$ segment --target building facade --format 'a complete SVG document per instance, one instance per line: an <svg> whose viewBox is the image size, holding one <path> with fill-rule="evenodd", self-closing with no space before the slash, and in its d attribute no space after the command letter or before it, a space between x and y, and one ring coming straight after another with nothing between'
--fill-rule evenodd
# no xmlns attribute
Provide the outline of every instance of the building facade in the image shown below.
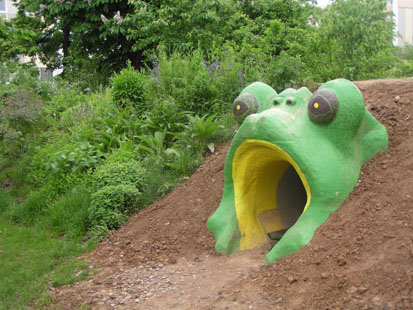
<svg viewBox="0 0 413 310"><path fill-rule="evenodd" d="M397 29L399 36L395 39L394 44L399 46L403 46L407 44L413 45L413 0L387 0L388 6L388 11L393 11Z"/></svg>
<svg viewBox="0 0 413 310"><path fill-rule="evenodd" d="M0 0L0 15L1 17L7 19L5 20L10 19L15 17L17 13L17 9L14 5L12 0Z"/></svg>
<svg viewBox="0 0 413 310"><path fill-rule="evenodd" d="M406 44L413 44L413 0L393 0L397 5L397 28L401 38L398 38L397 45L402 46Z"/></svg>
<svg viewBox="0 0 413 310"><path fill-rule="evenodd" d="M0 18L4 18L7 20L16 17L17 13L17 8L14 4L12 0L0 0ZM47 69L45 65L41 63L38 59L33 60L39 71L39 75L44 79L48 80L52 80L53 78L53 73L51 70ZM22 55L19 58L21 62L28 62L32 60L32 59L26 56Z"/></svg>

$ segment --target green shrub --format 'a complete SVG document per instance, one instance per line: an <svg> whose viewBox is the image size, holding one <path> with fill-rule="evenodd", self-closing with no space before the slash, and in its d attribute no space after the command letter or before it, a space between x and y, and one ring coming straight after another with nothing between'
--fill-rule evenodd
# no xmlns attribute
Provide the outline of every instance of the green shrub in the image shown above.
<svg viewBox="0 0 413 310"><path fill-rule="evenodd" d="M267 73L267 83L275 88L275 90L280 92L285 89L295 87L300 84L305 80L305 64L297 58L289 55L285 52L283 52L278 56L276 57L274 61L270 63L268 72Z"/></svg>
<svg viewBox="0 0 413 310"><path fill-rule="evenodd" d="M55 143L50 144L37 149L31 160L26 178L26 182L38 188L46 186L53 197L63 194L77 185L82 184L88 185L92 169L96 167L100 162L100 158L95 151L91 149L89 144L74 145ZM60 148L60 152L55 150Z"/></svg>
<svg viewBox="0 0 413 310"><path fill-rule="evenodd" d="M95 172L93 176L94 180L94 186L97 191L107 186L127 185L134 186L136 189L141 190L143 186L145 179L145 170L143 169L138 161L131 160L127 162L118 162L114 161L108 162L98 168Z"/></svg>
<svg viewBox="0 0 413 310"><path fill-rule="evenodd" d="M92 227L97 226L105 226L109 229L117 229L126 219L129 214L138 209L138 204L141 194L135 186L129 185L108 185L110 186L105 186L96 192L92 194L92 200L91 207L89 210L89 220Z"/></svg>
<svg viewBox="0 0 413 310"><path fill-rule="evenodd" d="M47 110L49 114L53 117L60 118L61 114L68 109L80 103L85 101L85 96L80 91L80 89L66 81L57 79L56 84L56 92L52 97L49 104L47 106Z"/></svg>
<svg viewBox="0 0 413 310"><path fill-rule="evenodd" d="M145 119L143 120L142 129L151 134L153 134L156 132L162 132L166 129L165 142L166 147L169 147L172 143L176 134L180 132L184 129L184 125L187 116L189 112L179 110L179 108L176 104L174 98L167 98L167 99L159 103L149 112L145 115Z"/></svg>
<svg viewBox="0 0 413 310"><path fill-rule="evenodd" d="M136 72L129 61L127 68L121 70L119 74L114 75L110 80L110 84L112 87L112 94L114 102L121 107L125 107L129 106L135 108L137 114L142 115L146 110L147 112L149 106L147 102L147 92L145 84L145 76L143 72Z"/></svg>
<svg viewBox="0 0 413 310"><path fill-rule="evenodd" d="M154 71L150 91L153 98L162 99L166 101L173 99L179 111L189 111L199 115L214 112L220 113L225 109L230 108L234 99L243 87L256 80L262 80L262 73L265 66L262 60L257 59L255 50L246 52L241 56L229 45L205 57L199 49L188 55L184 55L174 51L170 57L163 53L159 54L154 63Z"/></svg>
<svg viewBox="0 0 413 310"><path fill-rule="evenodd" d="M200 117L197 115L194 116L188 115L188 124L185 126L186 130L179 135L179 138L185 142L186 144L194 147L196 151L202 151L206 147L213 153L215 149L215 145L212 141L212 137L214 133L222 127L215 122L216 115L213 114L209 116L207 115Z"/></svg>

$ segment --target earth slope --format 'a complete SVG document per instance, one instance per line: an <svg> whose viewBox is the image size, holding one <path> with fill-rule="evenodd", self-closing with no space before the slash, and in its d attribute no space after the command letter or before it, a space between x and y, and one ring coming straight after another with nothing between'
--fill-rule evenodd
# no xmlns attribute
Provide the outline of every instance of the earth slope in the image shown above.
<svg viewBox="0 0 413 310"><path fill-rule="evenodd" d="M307 246L269 266L262 266L267 247L223 257L215 252L213 235L206 228L206 219L217 209L222 193L224 160L229 143L220 146L190 178L169 195L136 214L119 230L113 233L92 252L86 255L91 267L99 271L88 280L53 290L55 298L52 308L65 309L172 309L413 309L413 83L413 79L356 81L363 94L368 109L387 128L390 140L388 151L380 153L363 167L358 185L342 207L338 210L317 230L313 239Z"/></svg>

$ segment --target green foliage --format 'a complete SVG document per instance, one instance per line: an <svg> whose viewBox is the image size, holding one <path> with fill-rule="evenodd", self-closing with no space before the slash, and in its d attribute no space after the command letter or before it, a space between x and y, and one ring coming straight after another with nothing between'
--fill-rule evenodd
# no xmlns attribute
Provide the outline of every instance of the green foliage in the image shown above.
<svg viewBox="0 0 413 310"><path fill-rule="evenodd" d="M166 151L169 156L169 161L165 164L169 167L185 176L189 175L194 172L197 167L201 164L202 160L201 153L193 153L190 148L171 148Z"/></svg>
<svg viewBox="0 0 413 310"><path fill-rule="evenodd" d="M275 85L276 91L281 91L287 88L294 87L299 84L303 82L306 78L305 68L306 68L305 64L297 57L290 56L285 52L281 52L281 54L276 57L274 61L270 63L269 68L267 75L267 79L270 81L270 85Z"/></svg>
<svg viewBox="0 0 413 310"><path fill-rule="evenodd" d="M128 215L132 212L138 209L138 202L141 196L141 194L135 186L121 184L123 185L112 185L106 186L92 194L92 203L89 212L89 220L91 226L104 226L110 229L117 229L120 225L126 221Z"/></svg>
<svg viewBox="0 0 413 310"><path fill-rule="evenodd" d="M81 239L85 234L87 229L88 213L88 209L90 206L90 194L84 187L77 187L61 198L54 203L49 205L45 211L45 215L43 219L45 226L49 228L54 233L59 236L67 235L72 238L77 238Z"/></svg>
<svg viewBox="0 0 413 310"><path fill-rule="evenodd" d="M75 106L85 101L85 96L80 92L79 88L74 85L70 85L67 81L61 80L56 80L56 88L57 90L52 98L51 102L47 106L47 111L51 116L56 118L60 118L63 112L70 108Z"/></svg>
<svg viewBox="0 0 413 310"><path fill-rule="evenodd" d="M147 100L146 88L145 83L145 76L143 72L136 72L132 67L129 61L127 68L121 70L119 74L114 75L110 80L110 84L112 87L112 91L113 101L121 107L133 107L138 115L141 115L148 110L149 106Z"/></svg>
<svg viewBox="0 0 413 310"><path fill-rule="evenodd" d="M6 21L0 17L0 49L2 52L0 55L0 63L11 60L13 61L18 59L18 56L24 54L29 55L33 55L36 51L36 46L35 41L38 37L38 33L32 29L34 25L30 23L23 16L20 21L10 20L12 21Z"/></svg>
<svg viewBox="0 0 413 310"><path fill-rule="evenodd" d="M221 128L215 121L216 115L213 114L209 116L207 115L200 117L197 115L194 116L188 115L188 125L186 125L187 131L183 133L182 137L187 140L192 140L196 148L203 150L206 146L212 154L215 149L215 144L211 141L214 133Z"/></svg>
<svg viewBox="0 0 413 310"><path fill-rule="evenodd" d="M149 133L153 134L156 132L162 132L166 130L165 138L164 138L166 146L170 146L173 141L176 134L180 132L184 129L184 124L187 118L188 112L180 110L179 109L172 98L168 98L168 99L156 105L151 111L146 114L142 124L142 130Z"/></svg>
<svg viewBox="0 0 413 310"><path fill-rule="evenodd" d="M89 143L85 142L84 143L59 145L60 150L56 151L55 149L57 145L52 144L46 147L38 148L32 158L27 175L27 182L37 187L47 187L53 197L63 194L75 186L81 184L87 184L91 169L95 168L100 163L100 159L95 149Z"/></svg>
<svg viewBox="0 0 413 310"><path fill-rule="evenodd" d="M78 143L74 145L66 145L66 147L58 151L51 154L49 158L45 158L44 165L46 170L52 173L57 174L62 174L70 172L74 173L78 171L83 172L94 168L98 165L100 158L98 152L94 149L92 145L86 142L82 143Z"/></svg>
<svg viewBox="0 0 413 310"><path fill-rule="evenodd" d="M29 132L32 127L41 115L41 102L39 98L31 92L22 90L4 98L0 108L0 139L5 143L10 143L10 140L19 140L24 137L25 134Z"/></svg>
<svg viewBox="0 0 413 310"><path fill-rule="evenodd" d="M397 77L411 77L413 74L413 46L411 45L405 45L405 46L400 48L400 47L395 50L395 55L398 59L394 66L389 70L389 72L392 76Z"/></svg>
<svg viewBox="0 0 413 310"><path fill-rule="evenodd" d="M93 176L95 192L91 195L91 206L88 211L89 215L89 225L91 228L91 236L99 238L109 229L116 229L126 220L128 215L139 208L140 199L142 195L141 191L144 186L145 176L145 171L137 161L133 160L125 162L120 162L111 160L97 169Z"/></svg>
<svg viewBox="0 0 413 310"><path fill-rule="evenodd" d="M50 198L50 193L45 188L38 191L34 191L29 194L25 202L16 205L12 208L8 208L6 213L6 217L10 218L13 222L22 222L26 224L32 224L40 218L43 214L48 202Z"/></svg>
<svg viewBox="0 0 413 310"><path fill-rule="evenodd" d="M157 157L161 157L165 155L166 148L165 145L166 127L162 132L160 131L155 132L153 135L147 134L149 135L139 136L138 137L142 142L144 144L138 145L138 149L146 152L152 155Z"/></svg>
<svg viewBox="0 0 413 310"><path fill-rule="evenodd" d="M145 178L145 172L140 163L134 160L129 161L125 162L114 161L106 163L98 168L93 175L95 189L99 189L106 186L127 185L135 186L137 189L141 190L144 184Z"/></svg>
<svg viewBox="0 0 413 310"><path fill-rule="evenodd" d="M15 202L11 194L8 192L2 189L0 191L0 215L7 211L9 209L13 208L13 205Z"/></svg>
<svg viewBox="0 0 413 310"><path fill-rule="evenodd" d="M170 97L174 99L174 104L179 111L190 111L200 115L213 112L222 111L224 107L228 108L233 99L242 88L248 84L256 80L261 76L260 71L263 71L262 66L256 60L252 52L245 52L245 57L249 57L254 60L247 64L243 62L232 48L229 45L223 52L217 52L219 55L211 55L212 61L205 59L199 49L188 56L175 52L169 57L162 53L158 56L152 79L152 87L151 94L166 101L170 101Z"/></svg>
<svg viewBox="0 0 413 310"><path fill-rule="evenodd" d="M233 33L246 24L245 17L239 9L238 1L228 1L220 0L212 1L190 0L171 0L162 4L158 1L140 1L133 1L134 9L134 13L129 15L124 19L124 23L127 27L128 37L134 44L135 49L143 50L145 55L150 55L150 50L155 47L161 46L169 52L176 50L183 52L187 52L192 50L200 46L204 51L212 49L216 44L220 45L227 40L233 39ZM243 40L239 36L238 40Z"/></svg>
<svg viewBox="0 0 413 310"><path fill-rule="evenodd" d="M64 67L64 74L75 72L67 75L76 78L80 72L86 73L86 70L78 70L79 66L87 68L93 67L98 72L106 76L110 76L112 72L120 70L129 58L134 64L139 63L139 52L132 52L132 42L126 41L126 31L121 27L123 17L127 14L133 12L133 5L127 1L109 0L97 0L90 3L84 1L66 2L62 3L51 0L22 0L17 3L19 11L16 22L35 33L33 40L34 45L37 46L36 52L42 62L51 68ZM111 26L112 22L119 26L123 30L117 31Z"/></svg>
<svg viewBox="0 0 413 310"><path fill-rule="evenodd" d="M18 225L0 216L0 246L2 253L0 256L0 287L1 305L2 309L27 309L28 305L33 305L33 301L45 293L52 282L63 283L63 275L66 275L66 281L70 279L76 279L76 274L85 270L86 268L77 257L87 250L91 250L92 243L87 244L85 243L81 244L76 240L69 240L65 238L51 238L48 229L44 229L38 226L32 226ZM66 273L61 272L66 269Z"/></svg>
<svg viewBox="0 0 413 310"><path fill-rule="evenodd" d="M336 0L321 17L319 27L312 37L312 44L306 60L315 77L320 80L326 80L339 77L355 80L365 78L378 77L384 74L391 66L394 61L392 54L393 49L394 23L389 13L385 11L386 5L386 0Z"/></svg>

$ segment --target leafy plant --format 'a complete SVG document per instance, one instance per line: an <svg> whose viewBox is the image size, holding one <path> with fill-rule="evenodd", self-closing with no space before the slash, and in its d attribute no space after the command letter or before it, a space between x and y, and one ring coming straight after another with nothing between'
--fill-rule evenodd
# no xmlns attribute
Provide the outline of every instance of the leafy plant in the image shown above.
<svg viewBox="0 0 413 310"><path fill-rule="evenodd" d="M0 102L0 139L7 145L14 144L21 147L23 141L24 135L28 133L33 127L35 123L40 117L42 113L42 107L40 99L30 91L20 90L9 96L2 98L2 102Z"/></svg>
<svg viewBox="0 0 413 310"><path fill-rule="evenodd" d="M110 80L110 84L112 87L112 91L113 101L121 107L127 107L127 106L135 108L137 114L141 115L146 112L149 106L147 102L147 93L145 85L145 77L144 73L135 71L130 62L128 62L127 68L121 70L119 74L114 75Z"/></svg>
<svg viewBox="0 0 413 310"><path fill-rule="evenodd" d="M170 146L176 134L180 132L184 129L184 124L186 117L190 112L184 111L179 110L172 98L168 98L168 99L156 105L151 111L146 114L142 124L142 130L147 132L153 134L158 131L163 132L166 128L165 143L168 146Z"/></svg>
<svg viewBox="0 0 413 310"><path fill-rule="evenodd" d="M92 202L89 211L89 219L91 227L98 226L105 226L109 229L117 229L122 223L126 221L128 215L133 211L138 210L138 202L141 196L141 192L133 185L108 185L110 186L105 186L96 192L92 194Z"/></svg>
<svg viewBox="0 0 413 310"><path fill-rule="evenodd" d="M200 117L197 115L194 116L188 115L188 123L186 126L186 131L179 137L188 140L192 140L196 147L202 150L207 147L212 154L215 150L215 144L211 141L214 133L222 127L215 123L216 116L217 115L213 114L209 116L207 115Z"/></svg>
<svg viewBox="0 0 413 310"><path fill-rule="evenodd" d="M165 164L169 167L177 171L185 176L190 175L195 169L197 167L201 164L202 160L201 154L196 152L192 152L190 148L180 148L179 149L171 148L166 151L169 156L169 161Z"/></svg>
<svg viewBox="0 0 413 310"><path fill-rule="evenodd" d="M93 176L94 182L94 186L96 189L100 189L106 186L127 185L130 185L135 187L140 190L143 187L145 179L145 170L141 167L140 163L134 160L126 162L119 162L115 161L106 163L98 168L95 172Z"/></svg>
<svg viewBox="0 0 413 310"><path fill-rule="evenodd" d="M49 170L53 173L57 174L65 172L78 172L76 171L84 172L97 166L100 160L100 157L98 152L90 143L85 142L81 143L78 143L73 146L68 145L60 151L58 151L53 154L45 160L44 164L47 170Z"/></svg>
<svg viewBox="0 0 413 310"><path fill-rule="evenodd" d="M148 135L138 136L137 138L141 140L145 145L138 145L138 149L146 152L157 157L162 157L165 153L166 149L165 146L166 128L162 131L158 131L156 132L152 135Z"/></svg>

